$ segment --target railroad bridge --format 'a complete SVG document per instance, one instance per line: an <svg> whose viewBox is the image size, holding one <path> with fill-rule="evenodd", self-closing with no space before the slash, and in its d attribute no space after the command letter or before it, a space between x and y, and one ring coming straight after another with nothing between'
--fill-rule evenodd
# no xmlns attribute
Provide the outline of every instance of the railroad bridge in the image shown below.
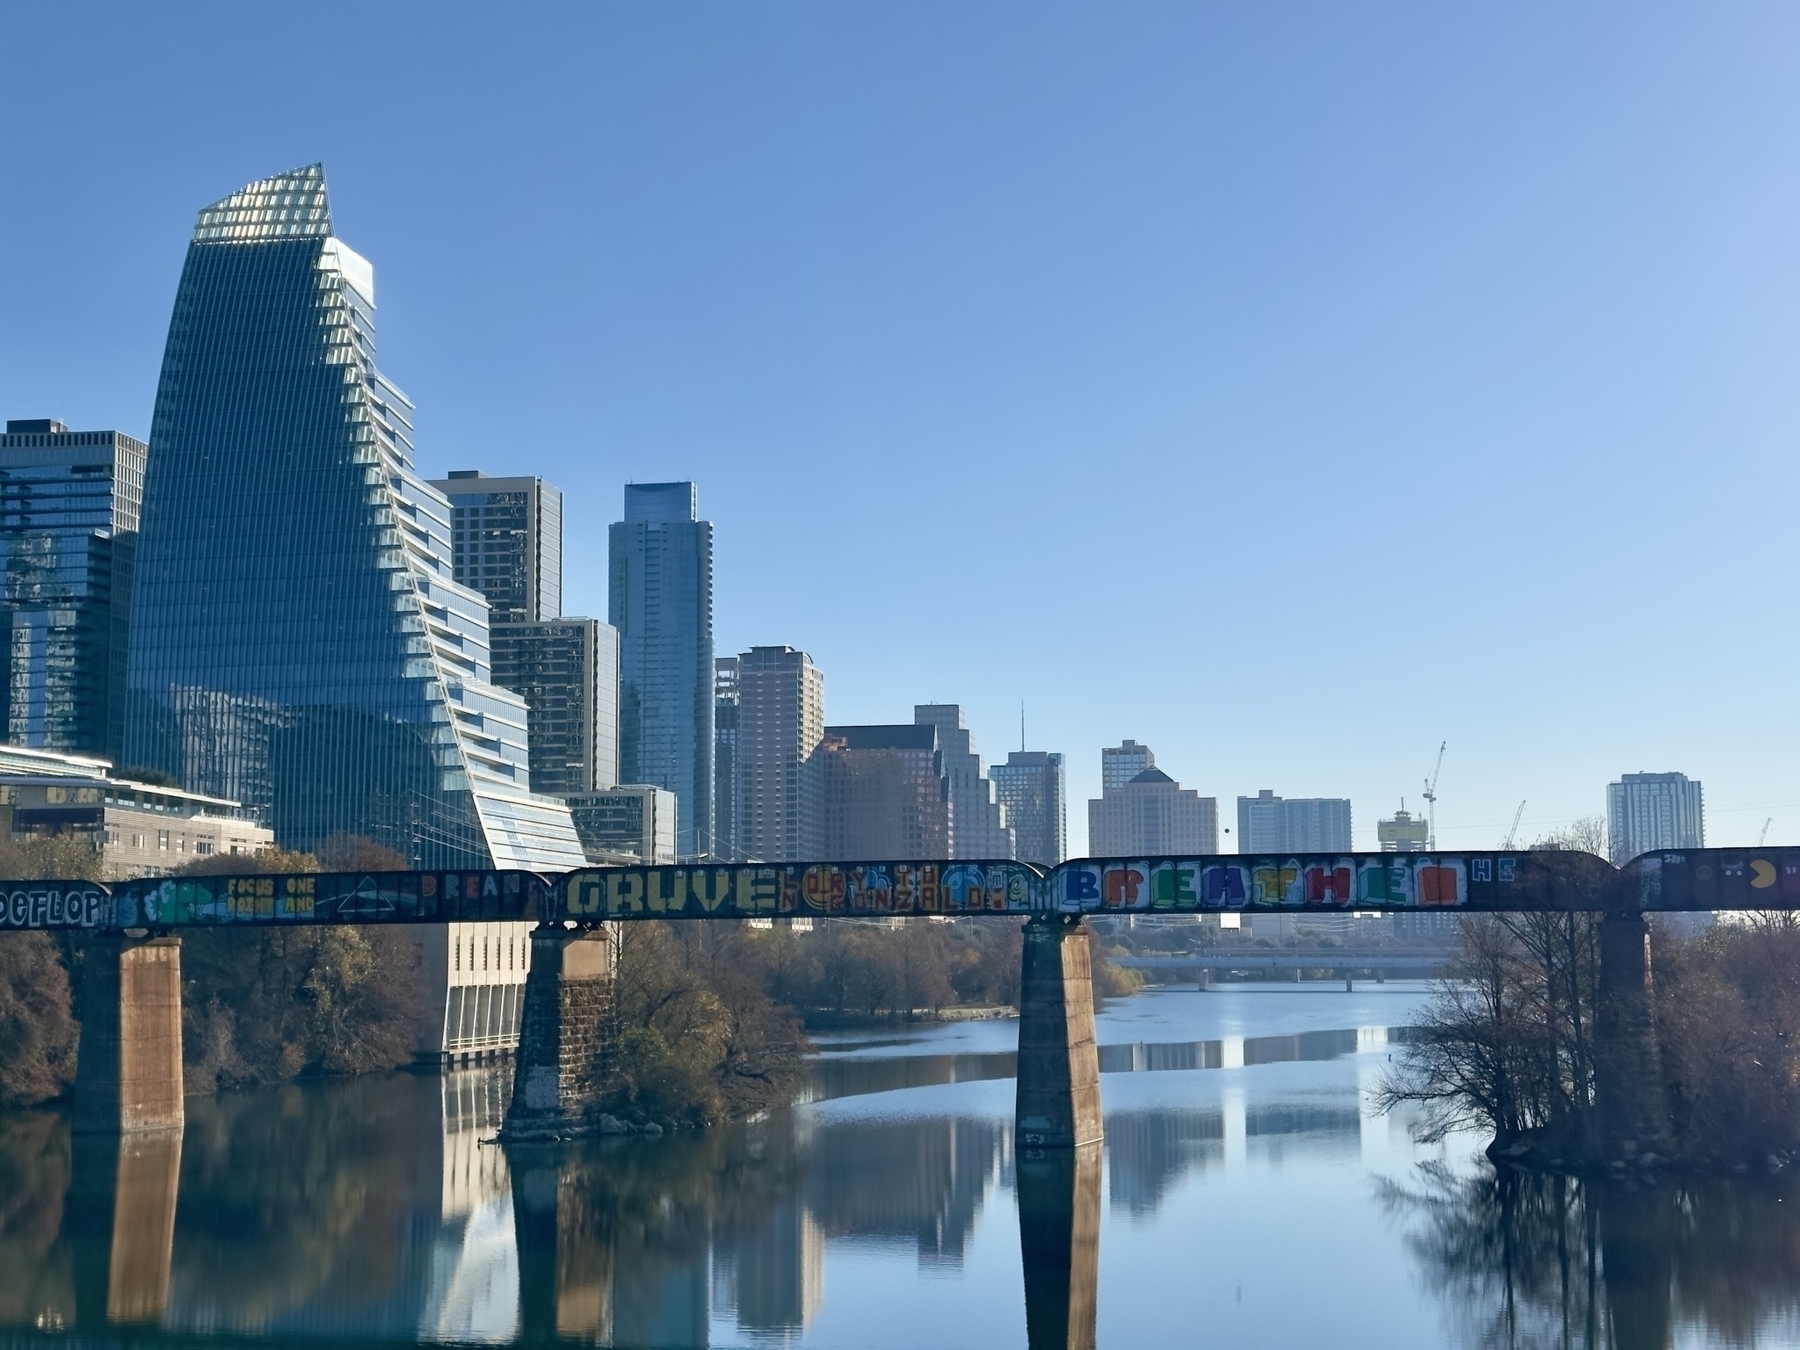
<svg viewBox="0 0 1800 1350"><path fill-rule="evenodd" d="M194 927L528 921L534 924L514 1094L505 1134L518 1141L560 1137L588 1126L604 1063L614 924L646 920L705 921L809 917L873 920L915 914L1024 922L1015 1132L1027 1155L1098 1143L1102 1130L1086 918L1097 915L1407 911L1474 912L1587 911L1602 914L1598 1087L1604 1141L1650 1148L1667 1133L1667 1110L1660 1097L1645 915L1660 911L1770 910L1800 908L1800 849L1713 849L1648 854L1619 869L1594 855L1566 851L1174 857L1076 860L1046 869L1023 863L931 860L598 868L551 876L515 871L406 872L164 877L109 884L80 881L0 881L0 929L68 930L88 945L77 1002L83 1037L76 1088L75 1128L96 1133L178 1128L183 1120L180 933Z"/></svg>

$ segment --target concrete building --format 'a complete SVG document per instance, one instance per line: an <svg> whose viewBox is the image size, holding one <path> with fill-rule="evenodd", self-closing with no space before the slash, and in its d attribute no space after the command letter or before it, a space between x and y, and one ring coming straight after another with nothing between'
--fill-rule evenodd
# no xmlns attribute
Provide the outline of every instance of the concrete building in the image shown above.
<svg viewBox="0 0 1800 1350"><path fill-rule="evenodd" d="M2 613L7 626L6 741L14 744L87 755L118 756L123 738L124 690L131 586L147 453L145 444L116 431L72 432L53 419L9 420L0 442L0 560L6 578Z"/></svg>
<svg viewBox="0 0 1800 1350"><path fill-rule="evenodd" d="M0 832L15 842L46 836L72 835L84 838L102 855L103 876L110 880L161 875L195 859L218 854L253 854L273 845L273 833L253 820L239 803L118 776L106 760L0 744Z"/></svg>
<svg viewBox="0 0 1800 1350"><path fill-rule="evenodd" d="M736 845L745 858L768 862L819 859L825 846L823 765L819 751L824 734L824 684L822 674L807 654L787 646L752 647L737 658L738 710L734 796Z"/></svg>
<svg viewBox="0 0 1800 1350"><path fill-rule="evenodd" d="M594 619L562 615L563 504L560 490L536 477L490 477L476 470L458 470L432 483L451 503L452 573L458 582L481 592L490 607L493 682L525 698L532 791L559 797L610 787L618 778L618 634L611 626Z"/></svg>
<svg viewBox="0 0 1800 1350"><path fill-rule="evenodd" d="M663 865L677 861L676 821L678 812L674 794L656 785L618 785L606 791L570 797L570 810L590 862L598 866L633 861Z"/></svg>
<svg viewBox="0 0 1800 1350"><path fill-rule="evenodd" d="M1102 794L1128 782L1146 769L1154 767L1155 759L1149 748L1127 738L1117 747L1102 748Z"/></svg>
<svg viewBox="0 0 1800 1350"><path fill-rule="evenodd" d="M950 794L954 824L953 859L1013 859L1016 855L1016 840L1005 810L976 752L960 706L952 704L915 704L915 724L935 726L944 777Z"/></svg>
<svg viewBox="0 0 1800 1350"><path fill-rule="evenodd" d="M1704 848L1703 784L1680 773L1639 773L1628 773L1607 787L1610 860L1621 865L1649 851Z"/></svg>
<svg viewBox="0 0 1800 1350"><path fill-rule="evenodd" d="M929 723L827 727L821 748L824 768L825 828L824 859L842 861L952 857L954 844L953 808L937 739L937 728Z"/></svg>
<svg viewBox="0 0 1800 1350"><path fill-rule="evenodd" d="M712 614L713 525L697 517L697 488L691 481L627 485L624 490L624 519L609 528L609 620L620 633L620 779L664 787L675 795L678 810L677 849L681 859L705 859L713 855L714 727L715 665Z"/></svg>
<svg viewBox="0 0 1800 1350"><path fill-rule="evenodd" d="M609 788L616 782L618 769L618 633L608 624L593 619L572 617L493 626L492 654L495 683L522 695L527 705L531 787L534 792L562 797Z"/></svg>
<svg viewBox="0 0 1800 1350"><path fill-rule="evenodd" d="M1016 844L1016 858L1048 867L1066 859L1066 798L1064 764L1061 753L1019 750L1010 753L1006 762L992 766L989 772L997 798L1004 805Z"/></svg>
<svg viewBox="0 0 1800 1350"><path fill-rule="evenodd" d="M1285 799L1264 788L1253 798L1237 798L1237 852L1245 854L1289 852L1302 853L1349 852L1352 848L1351 802L1347 799Z"/></svg>
<svg viewBox="0 0 1800 1350"><path fill-rule="evenodd" d="M1410 853L1427 851L1430 841L1430 828L1428 819L1411 815L1402 806L1391 819L1378 820L1377 832L1380 851L1392 853Z"/></svg>
<svg viewBox="0 0 1800 1350"><path fill-rule="evenodd" d="M452 509L454 578L461 584L481 592L488 599L492 623L528 623L562 616L562 493L537 477L489 477L477 470L457 470L431 484L449 499Z"/></svg>
<svg viewBox="0 0 1800 1350"><path fill-rule="evenodd" d="M1089 803L1089 854L1098 857L1143 857L1163 855L1216 853L1218 846L1217 799L1200 797L1196 791L1183 789L1163 771L1150 767Z"/></svg>

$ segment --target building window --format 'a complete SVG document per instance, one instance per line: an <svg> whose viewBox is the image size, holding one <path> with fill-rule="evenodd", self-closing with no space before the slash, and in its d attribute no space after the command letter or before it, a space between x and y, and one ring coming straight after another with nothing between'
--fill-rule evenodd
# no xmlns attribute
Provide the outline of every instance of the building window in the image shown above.
<svg viewBox="0 0 1800 1350"><path fill-rule="evenodd" d="M194 850L197 855L211 855L215 850L215 846L212 841L203 839L196 841Z"/></svg>
<svg viewBox="0 0 1800 1350"><path fill-rule="evenodd" d="M170 843L170 833L166 830L162 830L158 832L158 849L161 851L168 851Z"/></svg>
<svg viewBox="0 0 1800 1350"><path fill-rule="evenodd" d="M454 940L454 968L457 972L461 970L461 954L462 944L460 936Z"/></svg>

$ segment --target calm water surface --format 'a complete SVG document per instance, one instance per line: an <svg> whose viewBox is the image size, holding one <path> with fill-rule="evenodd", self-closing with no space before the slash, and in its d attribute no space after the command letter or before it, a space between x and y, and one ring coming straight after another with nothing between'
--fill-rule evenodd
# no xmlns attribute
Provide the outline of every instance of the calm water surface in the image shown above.
<svg viewBox="0 0 1800 1350"><path fill-rule="evenodd" d="M1148 993L1113 1005L1099 1018L1107 1142L1076 1160L1016 1158L1010 1141L1014 1022L827 1037L797 1106L755 1123L657 1140L615 1140L507 1155L488 1145L504 1101L504 1074L486 1069L295 1087L192 1101L185 1137L117 1146L72 1139L58 1114L0 1116L0 1337L36 1346L121 1334L135 1343L574 1340L625 1346L1335 1346L1800 1346L1800 1190L1779 1178L1633 1189L1495 1177L1470 1137L1419 1146L1403 1120L1372 1111L1368 1093L1423 987L1398 982L1349 992L1323 984Z"/></svg>

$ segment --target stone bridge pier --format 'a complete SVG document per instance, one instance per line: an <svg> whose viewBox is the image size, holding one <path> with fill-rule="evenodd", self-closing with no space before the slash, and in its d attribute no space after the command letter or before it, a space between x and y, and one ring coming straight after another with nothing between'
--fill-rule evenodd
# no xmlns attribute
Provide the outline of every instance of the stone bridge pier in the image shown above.
<svg viewBox="0 0 1800 1350"><path fill-rule="evenodd" d="M126 1133L182 1129L184 1105L180 942L175 937L132 936L128 933L98 935L86 946L77 991L77 1014L81 1029L72 1125L77 1133Z"/></svg>
<svg viewBox="0 0 1800 1350"><path fill-rule="evenodd" d="M1035 916L1025 924L1022 961L1015 1131L1018 1149L1067 1149L1101 1141L1103 1136L1088 930L1077 916L1054 914Z"/></svg>
<svg viewBox="0 0 1800 1350"><path fill-rule="evenodd" d="M531 932L531 963L527 975L513 1092L502 1134L510 1143L550 1140L591 1127L593 1112L607 1075L613 986L613 941L607 929L570 929L540 922Z"/></svg>

